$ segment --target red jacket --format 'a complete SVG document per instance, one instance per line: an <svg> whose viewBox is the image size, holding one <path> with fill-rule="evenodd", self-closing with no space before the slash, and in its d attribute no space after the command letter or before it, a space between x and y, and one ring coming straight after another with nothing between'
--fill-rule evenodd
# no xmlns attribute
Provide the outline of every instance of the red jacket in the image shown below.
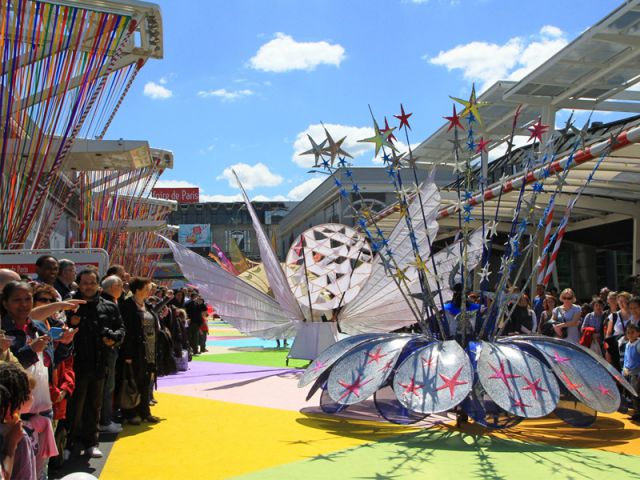
<svg viewBox="0 0 640 480"><path fill-rule="evenodd" d="M53 404L53 420L61 420L66 418L67 401L71 396L75 388L75 373L73 369L73 356L70 356L58 364L52 372L52 376L50 384L50 393ZM56 401L63 390L67 393L61 401L57 402Z"/></svg>

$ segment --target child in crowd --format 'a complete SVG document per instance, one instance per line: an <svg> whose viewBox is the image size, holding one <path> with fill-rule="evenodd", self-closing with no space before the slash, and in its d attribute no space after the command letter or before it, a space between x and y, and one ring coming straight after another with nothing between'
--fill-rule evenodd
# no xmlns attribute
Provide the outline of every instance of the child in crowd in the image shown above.
<svg viewBox="0 0 640 480"><path fill-rule="evenodd" d="M632 323L627 326L626 335L628 341L624 355L624 362L623 375L637 391L640 386L640 342L638 339L640 335L640 327ZM640 421L640 399L634 396L632 401L634 410L634 414L630 418L634 421Z"/></svg>
<svg viewBox="0 0 640 480"><path fill-rule="evenodd" d="M37 480L36 465L36 453L30 437L25 431L20 420L20 411L28 411L33 400L29 378L26 372L19 365L9 362L0 364L0 386L8 395L8 400L2 402L3 412L2 423L0 427L0 434L3 438L2 465L2 471L4 478L10 478L24 480Z"/></svg>

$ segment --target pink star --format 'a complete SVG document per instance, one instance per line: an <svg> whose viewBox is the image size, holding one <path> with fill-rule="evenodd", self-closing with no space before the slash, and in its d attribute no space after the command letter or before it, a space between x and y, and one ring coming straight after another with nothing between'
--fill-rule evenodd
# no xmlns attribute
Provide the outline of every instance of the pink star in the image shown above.
<svg viewBox="0 0 640 480"><path fill-rule="evenodd" d="M430 356L428 359L421 357L422 362L423 364L423 368L432 367L433 359L434 361L433 357Z"/></svg>
<svg viewBox="0 0 640 480"><path fill-rule="evenodd" d="M563 357L558 354L558 352L554 352L554 359L556 362L557 363L563 363L571 361L569 360L571 359L567 357Z"/></svg>
<svg viewBox="0 0 640 480"><path fill-rule="evenodd" d="M345 388L343 395L339 399L339 401L352 394L357 395L355 396L360 397L360 391L365 385L374 379L370 379L363 382L359 374L354 382L350 384L345 381L339 380L338 382L341 386Z"/></svg>
<svg viewBox="0 0 640 480"><path fill-rule="evenodd" d="M403 393L404 397L408 394L412 394L417 396L421 396L420 395L419 391L421 390L423 386L419 384L416 384L415 381L414 377L412 377L407 385L400 383L398 384L401 386L405 389Z"/></svg>
<svg viewBox="0 0 640 480"><path fill-rule="evenodd" d="M317 360L316 360L312 369L313 372L317 372L323 369L327 366L324 362Z"/></svg>
<svg viewBox="0 0 640 480"><path fill-rule="evenodd" d="M384 357L388 355L389 354L381 354L381 347L379 346L376 351L375 353L371 353L367 352L367 356L369 357L367 364L369 364L375 361L378 365L380 360Z"/></svg>
<svg viewBox="0 0 640 480"><path fill-rule="evenodd" d="M511 388L508 381L510 379L520 378L520 375L517 375L506 373L504 364L501 360L499 369L490 364L490 366L494 371L494 375L487 378L491 379L495 379L502 380L507 388L510 390Z"/></svg>
<svg viewBox="0 0 640 480"><path fill-rule="evenodd" d="M597 388L603 396L608 396L612 397L611 391L605 387L601 384L599 384L599 386Z"/></svg>
<svg viewBox="0 0 640 480"><path fill-rule="evenodd" d="M385 371L392 369L394 364L393 360L389 360L385 365L378 370L378 372L383 371L387 372Z"/></svg>
<svg viewBox="0 0 640 480"><path fill-rule="evenodd" d="M534 140L542 141L542 137L544 133L545 133L549 130L549 126L542 124L541 119L542 118L538 118L538 122L527 128L529 129L530 135L528 141Z"/></svg>
<svg viewBox="0 0 640 480"><path fill-rule="evenodd" d="M513 407L522 409L524 412L525 408L525 407L529 407L531 406L526 404L520 399L511 398Z"/></svg>
<svg viewBox="0 0 640 480"><path fill-rule="evenodd" d="M442 374L439 374L444 384L437 388L436 391L439 391L446 388L449 388L451 398L453 400L456 386L461 385L469 383L465 381L457 381L460 375L463 368L462 365L455 374L450 378Z"/></svg>
<svg viewBox="0 0 640 480"><path fill-rule="evenodd" d="M523 377L525 381L528 385L522 389L525 390L530 390L535 400L536 399L537 401L537 396L538 392L547 392L547 390L543 388L539 385L542 379L540 378L532 382L528 379L525 377Z"/></svg>
<svg viewBox="0 0 640 480"><path fill-rule="evenodd" d="M581 384L574 384L568 377L565 372L562 372L562 377L565 383L565 385L569 391L574 391L580 395L581 397L585 398L585 396L579 389L583 387L583 385Z"/></svg>

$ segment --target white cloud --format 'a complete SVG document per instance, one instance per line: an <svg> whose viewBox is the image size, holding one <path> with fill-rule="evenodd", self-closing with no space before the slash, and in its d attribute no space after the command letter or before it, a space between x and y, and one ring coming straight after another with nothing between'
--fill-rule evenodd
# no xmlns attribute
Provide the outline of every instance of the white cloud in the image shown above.
<svg viewBox="0 0 640 480"><path fill-rule="evenodd" d="M211 90L202 90L197 93L201 98L216 97L220 98L224 101L234 101L240 98L249 96L254 95L255 91L248 89L232 90L228 90L224 88L219 89Z"/></svg>
<svg viewBox="0 0 640 480"><path fill-rule="evenodd" d="M283 33L276 33L275 38L261 46L255 56L250 59L250 65L253 69L277 73L295 70L313 70L319 65L323 64L339 66L345 57L345 50L340 44L331 44L325 41L313 42L297 42L290 36Z"/></svg>
<svg viewBox="0 0 640 480"><path fill-rule="evenodd" d="M540 33L543 36L554 38L559 38L564 36L564 32L559 28L551 25L546 25L541 28Z"/></svg>
<svg viewBox="0 0 640 480"><path fill-rule="evenodd" d="M238 163L224 169L223 173L215 178L218 180L226 179L230 187L238 187L233 172L234 170L239 178L244 188L248 191L252 190L257 187L271 187L280 185L283 181L283 177L279 175L272 173L267 166L262 163L258 163L254 165L250 165L245 163Z"/></svg>
<svg viewBox="0 0 640 480"><path fill-rule="evenodd" d="M166 79L163 77L160 81L160 83L156 83L152 81L147 82L144 86L143 90L143 94L148 97L154 100L164 100L173 97L173 92L169 89L162 85L166 83Z"/></svg>
<svg viewBox="0 0 640 480"><path fill-rule="evenodd" d="M194 188L199 186L190 182L182 180L159 179L156 183L154 187L161 188Z"/></svg>
<svg viewBox="0 0 640 480"><path fill-rule="evenodd" d="M263 202L272 201L290 201L288 200L290 199L283 195L276 195L271 197L264 195L257 195L251 198L252 201L259 201Z"/></svg>
<svg viewBox="0 0 640 480"><path fill-rule="evenodd" d="M446 67L450 71L456 69L462 70L464 78L470 81L478 81L482 83L478 91L483 91L497 81L502 79L519 80L537 67L569 43L563 31L553 25L545 25L540 30L538 34L528 39L517 37L512 38L502 45L480 41L475 41L467 44L459 45L449 50L439 52L437 56L426 59L432 64Z"/></svg>
<svg viewBox="0 0 640 480"><path fill-rule="evenodd" d="M299 201L303 199L323 182L325 179L321 177L314 177L302 183L291 189L287 195L288 198L293 201Z"/></svg>
<svg viewBox="0 0 640 480"><path fill-rule="evenodd" d="M200 194L199 198L201 202L220 202L225 203L238 202L243 201L241 194L230 195L214 194L215 195Z"/></svg>

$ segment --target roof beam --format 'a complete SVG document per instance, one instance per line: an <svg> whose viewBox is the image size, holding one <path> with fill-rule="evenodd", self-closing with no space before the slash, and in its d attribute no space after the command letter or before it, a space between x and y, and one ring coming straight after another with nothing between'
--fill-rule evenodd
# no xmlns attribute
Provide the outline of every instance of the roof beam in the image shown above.
<svg viewBox="0 0 640 480"><path fill-rule="evenodd" d="M580 221L569 223L566 228L567 232L576 231L584 229L612 223L620 221L627 220L629 216L614 213L608 215L603 218L598 218L588 219Z"/></svg>

